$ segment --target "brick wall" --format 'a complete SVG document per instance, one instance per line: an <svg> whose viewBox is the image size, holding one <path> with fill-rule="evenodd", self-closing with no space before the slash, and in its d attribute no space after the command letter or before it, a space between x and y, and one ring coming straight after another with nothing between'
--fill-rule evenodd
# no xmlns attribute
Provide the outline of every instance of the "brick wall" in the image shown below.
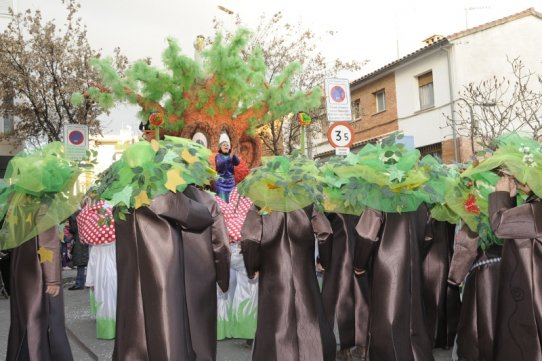
<svg viewBox="0 0 542 361"><path fill-rule="evenodd" d="M361 111L361 117L353 121L352 125L355 131L355 141L362 141L383 135L398 130L397 111L395 84L395 77L393 73L361 87L351 91L352 104L356 99L360 99ZM384 90L386 99L386 110L378 113L376 111L376 98L374 94L380 90Z"/></svg>
<svg viewBox="0 0 542 361"><path fill-rule="evenodd" d="M458 158L458 162L466 162L470 161L473 154L471 146L471 142L469 138L457 138ZM454 162L454 143L452 139L442 141L442 158L444 163L450 163ZM476 151L482 148L476 144L475 151Z"/></svg>

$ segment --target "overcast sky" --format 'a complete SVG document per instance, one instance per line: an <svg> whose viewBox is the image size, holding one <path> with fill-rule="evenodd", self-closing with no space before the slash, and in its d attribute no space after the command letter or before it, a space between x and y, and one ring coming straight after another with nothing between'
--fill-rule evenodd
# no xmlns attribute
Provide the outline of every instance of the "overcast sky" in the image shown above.
<svg viewBox="0 0 542 361"><path fill-rule="evenodd" d="M341 58L345 59L370 60L369 66L362 73L384 65L423 46L422 40L434 34L446 35L493 20L533 7L542 12L542 0L380 0L376 1L346 0L323 1L319 0L192 0L80 0L82 7L80 14L87 26L90 40L95 47L103 49L104 54L110 54L117 45L132 59L150 56L157 61L165 45L165 37L172 36L178 39L184 52L188 55L193 54L192 42L198 34L213 36L212 20L215 16L227 24L233 24L233 16L218 9L220 5L237 13L254 28L259 17L263 13L271 15L280 10L291 23L299 23L322 35L327 30L338 31L334 37L324 37L320 48L329 59ZM60 0L14 0L19 11L29 8L40 8L46 18L63 19L64 11Z"/></svg>
<svg viewBox="0 0 542 361"><path fill-rule="evenodd" d="M193 55L193 41L198 34L213 36L212 19L216 17L225 23L233 25L233 16L218 9L219 5L239 14L249 27L256 27L259 16L263 14L271 15L280 10L290 23L299 23L322 36L329 29L337 32L334 37L324 37L320 43L321 49L328 59L361 60L368 59L369 63L360 73L347 75L351 80L380 67L423 46L422 40L434 34L447 35L533 7L538 11L542 11L542 0L379 0L375 1L351 0L324 1L320 0L193 0L79 0L82 6L80 15L87 26L89 40L94 47L102 50L103 55L110 55L117 45L132 60L150 56L157 65L167 36L178 38L184 54ZM17 11L40 8L45 19L55 18L61 21L66 17L61 0L14 0Z"/></svg>

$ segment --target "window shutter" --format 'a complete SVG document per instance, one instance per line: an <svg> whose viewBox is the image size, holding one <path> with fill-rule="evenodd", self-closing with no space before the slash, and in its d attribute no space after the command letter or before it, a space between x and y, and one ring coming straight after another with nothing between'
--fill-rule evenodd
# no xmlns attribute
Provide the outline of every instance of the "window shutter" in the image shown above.
<svg viewBox="0 0 542 361"><path fill-rule="evenodd" d="M432 72L429 72L419 76L418 77L419 88L433 82Z"/></svg>

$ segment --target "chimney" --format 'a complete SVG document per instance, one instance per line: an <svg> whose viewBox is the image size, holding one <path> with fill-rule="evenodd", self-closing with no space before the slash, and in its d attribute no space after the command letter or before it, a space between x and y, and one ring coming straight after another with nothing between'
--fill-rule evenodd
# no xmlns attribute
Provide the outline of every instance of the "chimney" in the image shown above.
<svg viewBox="0 0 542 361"><path fill-rule="evenodd" d="M437 42L445 37L444 36L435 34L422 41L427 45L431 45L436 42Z"/></svg>

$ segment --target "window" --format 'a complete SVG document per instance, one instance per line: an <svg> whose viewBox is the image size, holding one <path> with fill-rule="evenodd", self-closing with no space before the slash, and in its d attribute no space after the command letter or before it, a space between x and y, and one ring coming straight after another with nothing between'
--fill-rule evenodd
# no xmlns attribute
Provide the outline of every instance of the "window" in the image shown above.
<svg viewBox="0 0 542 361"><path fill-rule="evenodd" d="M354 120L361 118L362 112L361 113L360 99L357 99L352 102L352 113Z"/></svg>
<svg viewBox="0 0 542 361"><path fill-rule="evenodd" d="M385 93L384 89L375 93L376 105L376 112L382 112L386 110Z"/></svg>
<svg viewBox="0 0 542 361"><path fill-rule="evenodd" d="M426 155L431 155L434 157L442 158L442 143L436 143L432 144L416 148L419 150L422 157Z"/></svg>
<svg viewBox="0 0 542 361"><path fill-rule="evenodd" d="M420 109L428 108L434 106L433 78L432 73L433 72L429 72L419 76L418 77L419 96L420 102Z"/></svg>

